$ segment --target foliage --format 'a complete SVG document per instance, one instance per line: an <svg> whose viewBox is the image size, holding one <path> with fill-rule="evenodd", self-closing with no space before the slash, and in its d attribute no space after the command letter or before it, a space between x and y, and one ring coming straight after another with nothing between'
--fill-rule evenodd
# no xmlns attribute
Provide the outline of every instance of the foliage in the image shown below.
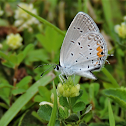
<svg viewBox="0 0 126 126"><path fill-rule="evenodd" d="M1 0L0 3L0 72L0 125L3 126L26 126L30 125L37 126L43 125L68 126L110 126L126 126L126 87L126 47L125 28L126 24L125 20L125 1L111 0L112 1L105 0L97 1L93 0L91 1L87 0L81 1L82 0L72 1L73 0L65 1L50 0L42 1L19 0L11 1L7 1ZM97 24L106 41L108 46L109 54L114 54L114 56L108 56L108 60L111 64L106 63L104 68L100 71L94 73L98 80L94 81L76 76L71 83L67 82L67 88L71 92L74 88L75 95L72 97L65 95L65 96L57 94L58 84L60 80L58 76L59 74L53 71L54 66L59 62L60 48L62 44L65 33L72 20L78 11L83 11L89 14ZM64 87L66 86L61 84L60 87ZM41 106L38 105L41 101ZM78 91L76 94L76 87ZM18 38L15 38L16 34ZM17 40L17 46L15 43Z"/></svg>

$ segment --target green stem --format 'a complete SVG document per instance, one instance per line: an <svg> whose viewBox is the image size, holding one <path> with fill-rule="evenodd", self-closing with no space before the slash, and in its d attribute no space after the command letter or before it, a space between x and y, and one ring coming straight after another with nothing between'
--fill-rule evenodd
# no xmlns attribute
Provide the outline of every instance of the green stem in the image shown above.
<svg viewBox="0 0 126 126"><path fill-rule="evenodd" d="M68 101L71 114L72 113L73 113L71 102L71 98L69 97L68 96Z"/></svg>

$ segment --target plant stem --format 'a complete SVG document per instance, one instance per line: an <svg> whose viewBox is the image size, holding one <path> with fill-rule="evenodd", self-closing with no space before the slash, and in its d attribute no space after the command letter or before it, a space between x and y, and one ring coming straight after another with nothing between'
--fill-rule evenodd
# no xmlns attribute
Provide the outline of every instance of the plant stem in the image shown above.
<svg viewBox="0 0 126 126"><path fill-rule="evenodd" d="M71 99L72 98L68 97L68 101L70 110L70 113L74 113L73 112L71 104Z"/></svg>

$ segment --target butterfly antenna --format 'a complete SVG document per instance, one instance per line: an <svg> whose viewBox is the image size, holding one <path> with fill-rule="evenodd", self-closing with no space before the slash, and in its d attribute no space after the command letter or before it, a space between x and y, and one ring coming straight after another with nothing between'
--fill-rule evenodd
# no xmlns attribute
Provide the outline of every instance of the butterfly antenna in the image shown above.
<svg viewBox="0 0 126 126"><path fill-rule="evenodd" d="M43 66L44 65L39 65L35 67L33 68L35 69L39 67Z"/></svg>
<svg viewBox="0 0 126 126"><path fill-rule="evenodd" d="M42 66L47 65L53 65L53 66L57 64L41 64L43 65L39 65L34 68L35 69Z"/></svg>
<svg viewBox="0 0 126 126"><path fill-rule="evenodd" d="M41 75L42 78L43 74L51 68L53 67L53 68L57 65L54 65L50 67L44 71Z"/></svg>

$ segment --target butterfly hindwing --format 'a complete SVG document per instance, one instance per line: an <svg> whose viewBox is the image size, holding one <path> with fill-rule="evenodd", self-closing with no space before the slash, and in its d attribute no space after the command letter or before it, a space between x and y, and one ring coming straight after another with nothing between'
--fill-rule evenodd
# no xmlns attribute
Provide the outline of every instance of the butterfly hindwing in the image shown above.
<svg viewBox="0 0 126 126"><path fill-rule="evenodd" d="M105 62L104 58L105 60L107 56L107 46L103 37L100 33L96 32L90 32L80 36L75 42L76 43L73 43L72 47L68 50L67 55L64 61L64 65L67 67L71 68L75 71L77 71L81 69L81 71L91 71L100 69L104 64Z"/></svg>

